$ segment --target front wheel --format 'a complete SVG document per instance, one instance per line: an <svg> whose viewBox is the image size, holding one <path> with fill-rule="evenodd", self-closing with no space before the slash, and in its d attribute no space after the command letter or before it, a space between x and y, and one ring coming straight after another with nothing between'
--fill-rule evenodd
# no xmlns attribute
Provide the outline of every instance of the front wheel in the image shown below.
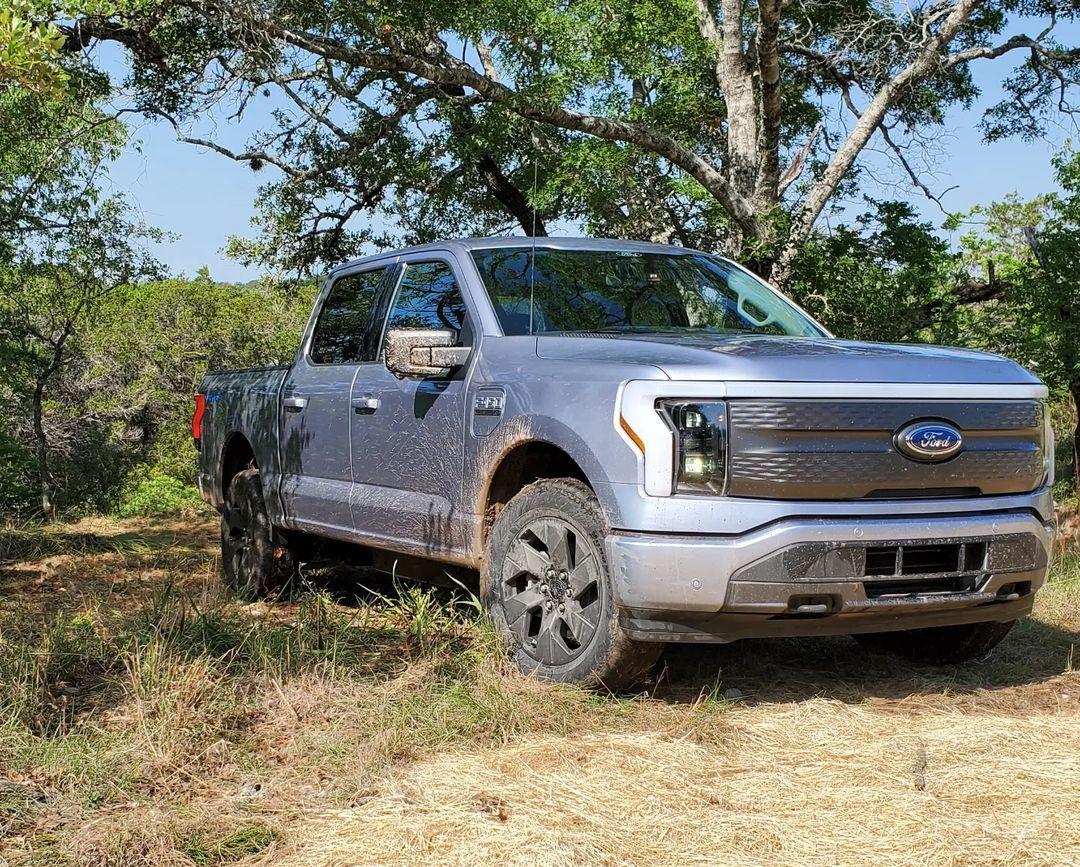
<svg viewBox="0 0 1080 867"><path fill-rule="evenodd" d="M861 634L853 636L859 643L874 650L891 653L915 663L933 665L946 665L962 663L985 656L1005 637L1015 624L1014 620L1002 622L987 622L880 633Z"/></svg>
<svg viewBox="0 0 1080 867"><path fill-rule="evenodd" d="M296 577L297 563L294 553L285 540L275 540L265 504L259 471L252 467L236 474L230 482L225 498L221 521L221 543L222 567L226 584L245 599L261 598L284 590Z"/></svg>
<svg viewBox="0 0 1080 867"><path fill-rule="evenodd" d="M595 496L587 486L574 479L547 479L528 485L505 506L492 526L481 576L481 597L487 611L503 637L517 666L524 672L554 682L600 686L613 691L626 688L642 678L654 664L662 648L657 644L632 641L619 626L604 545L606 526Z"/></svg>

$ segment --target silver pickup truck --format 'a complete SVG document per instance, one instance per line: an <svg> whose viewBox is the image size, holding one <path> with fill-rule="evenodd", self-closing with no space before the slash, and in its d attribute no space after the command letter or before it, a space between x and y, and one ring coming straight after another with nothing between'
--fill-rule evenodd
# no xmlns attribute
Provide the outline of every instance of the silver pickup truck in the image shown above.
<svg viewBox="0 0 1080 867"><path fill-rule="evenodd" d="M870 647L938 665L985 655L1029 609L1044 578L1053 531L1052 442L1043 384L1025 369L999 356L931 346L858 343L835 339L810 316L738 264L693 250L621 241L501 238L444 242L361 259L335 269L322 290L292 366L210 373L200 386L192 429L201 450L199 480L202 495L221 511L222 566L229 583L248 594L273 592L291 580L313 537L340 541L344 552L379 551L480 571L480 597L521 669L551 680L625 687L648 671L664 642L725 642L748 637L850 634Z"/></svg>

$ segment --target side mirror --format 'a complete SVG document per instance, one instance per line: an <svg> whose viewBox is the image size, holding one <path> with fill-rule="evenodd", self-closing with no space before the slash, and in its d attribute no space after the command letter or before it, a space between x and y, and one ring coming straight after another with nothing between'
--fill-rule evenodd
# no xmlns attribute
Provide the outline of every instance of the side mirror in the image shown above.
<svg viewBox="0 0 1080 867"><path fill-rule="evenodd" d="M390 329L385 336L384 359L387 369L399 378L421 378L440 375L448 369L465 365L471 351L470 347L453 346L457 339L456 333L450 330L422 329Z"/></svg>

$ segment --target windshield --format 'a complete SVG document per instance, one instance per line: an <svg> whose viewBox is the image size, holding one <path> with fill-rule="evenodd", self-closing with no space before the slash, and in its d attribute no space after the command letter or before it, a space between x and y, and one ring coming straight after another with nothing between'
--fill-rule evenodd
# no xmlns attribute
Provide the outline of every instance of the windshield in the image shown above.
<svg viewBox="0 0 1080 867"><path fill-rule="evenodd" d="M730 263L702 254L657 253L616 250L558 250L526 247L477 249L472 254L506 335L560 332L700 333L747 333L782 336L827 336L811 319L763 282Z"/></svg>

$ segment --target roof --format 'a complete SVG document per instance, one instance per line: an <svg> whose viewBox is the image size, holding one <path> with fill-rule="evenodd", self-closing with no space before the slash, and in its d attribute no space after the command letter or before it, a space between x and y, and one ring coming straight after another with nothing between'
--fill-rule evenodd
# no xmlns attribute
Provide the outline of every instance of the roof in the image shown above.
<svg viewBox="0 0 1080 867"><path fill-rule="evenodd" d="M535 248L552 249L617 250L674 254L676 255L699 252L686 248L669 245L635 241L584 237L555 237L500 236L496 237L477 237L452 239L387 251L351 260L333 267L334 271L384 258L405 254L453 250L467 252L480 249L503 248Z"/></svg>

